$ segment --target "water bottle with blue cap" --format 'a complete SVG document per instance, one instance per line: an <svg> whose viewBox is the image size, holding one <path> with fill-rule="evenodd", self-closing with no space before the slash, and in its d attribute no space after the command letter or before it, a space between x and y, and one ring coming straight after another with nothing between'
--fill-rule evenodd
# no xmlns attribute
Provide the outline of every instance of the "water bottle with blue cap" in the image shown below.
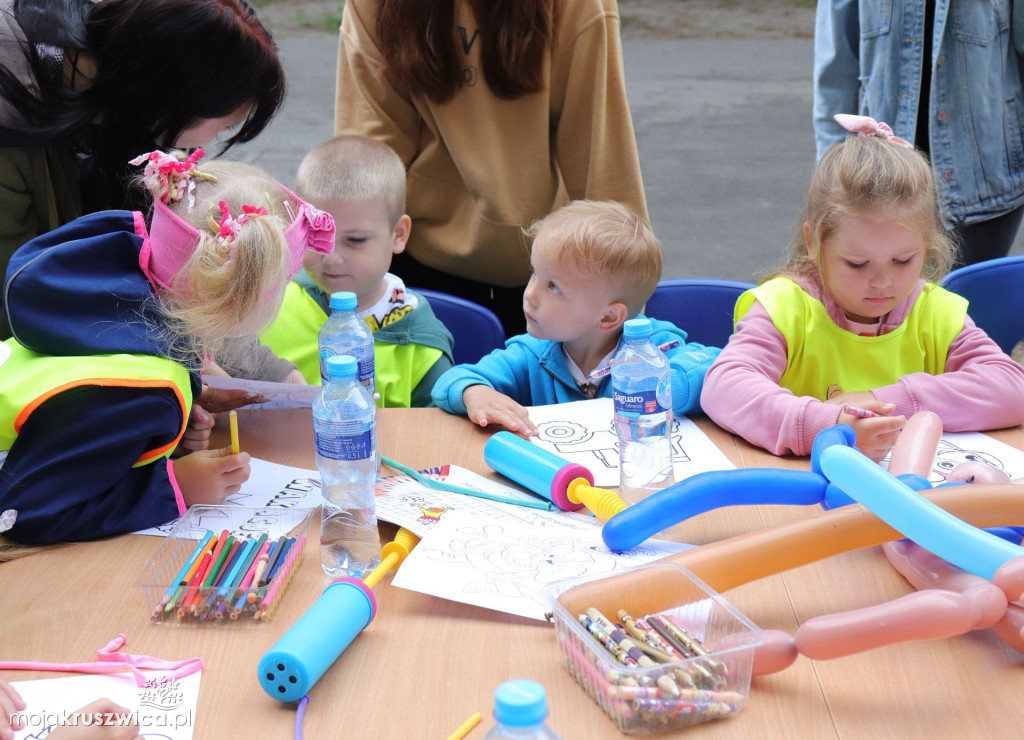
<svg viewBox="0 0 1024 740"><path fill-rule="evenodd" d="M548 712L545 688L538 682L526 679L516 679L501 684L495 692L494 716L498 723L484 736L484 740L560 740L559 736L545 724Z"/></svg>

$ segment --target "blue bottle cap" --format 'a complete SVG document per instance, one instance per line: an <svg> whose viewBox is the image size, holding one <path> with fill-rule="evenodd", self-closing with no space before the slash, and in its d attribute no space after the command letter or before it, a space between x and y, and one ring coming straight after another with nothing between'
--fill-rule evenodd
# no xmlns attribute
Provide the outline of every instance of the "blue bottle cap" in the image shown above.
<svg viewBox="0 0 1024 740"><path fill-rule="evenodd" d="M354 292L346 291L331 293L330 302L330 310L354 310L358 304L357 296Z"/></svg>
<svg viewBox="0 0 1024 740"><path fill-rule="evenodd" d="M357 376L358 366L357 359L349 355L334 355L326 359L325 364L327 375L329 379L352 377Z"/></svg>
<svg viewBox="0 0 1024 740"><path fill-rule="evenodd" d="M650 336L653 332L652 323L650 319L646 317L637 317L639 318L630 319L624 322L623 327L623 333L625 338L634 338Z"/></svg>
<svg viewBox="0 0 1024 740"><path fill-rule="evenodd" d="M494 716L499 723L515 727L526 727L539 724L548 716L545 687L536 681L525 679L516 679L501 684L495 691Z"/></svg>

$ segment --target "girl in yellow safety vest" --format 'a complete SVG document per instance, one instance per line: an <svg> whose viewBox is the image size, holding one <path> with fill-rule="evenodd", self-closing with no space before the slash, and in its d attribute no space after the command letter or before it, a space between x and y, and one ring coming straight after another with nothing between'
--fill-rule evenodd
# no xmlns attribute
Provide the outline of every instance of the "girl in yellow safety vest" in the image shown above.
<svg viewBox="0 0 1024 740"><path fill-rule="evenodd" d="M968 301L935 285L950 263L953 249L939 218L932 170L924 156L882 123L860 116L835 116L842 125L856 134L827 150L814 172L799 232L788 262L779 272L740 297L735 308L736 332L707 374L700 405L717 424L776 454L809 455L816 433L839 422L851 425L859 447L871 459L881 460L893 444L906 418L922 409L938 413L946 431L976 431L1013 426L1024 422L1024 372L967 316Z"/></svg>
<svg viewBox="0 0 1024 740"><path fill-rule="evenodd" d="M4 284L3 307L14 337L0 346L0 508L14 524L4 537L23 544L86 540L163 524L181 514L192 503L220 503L249 477L248 454L206 449L171 460L186 428L193 397L202 389L200 370L206 357L227 338L256 334L274 318L289 280L297 273L307 247L325 253L333 250L334 228L332 217L309 206L257 167L225 161L198 167L201 149L192 154L153 152L135 161L146 169L140 181L154 197L151 217L132 211L107 211L85 216L28 242L12 257Z"/></svg>

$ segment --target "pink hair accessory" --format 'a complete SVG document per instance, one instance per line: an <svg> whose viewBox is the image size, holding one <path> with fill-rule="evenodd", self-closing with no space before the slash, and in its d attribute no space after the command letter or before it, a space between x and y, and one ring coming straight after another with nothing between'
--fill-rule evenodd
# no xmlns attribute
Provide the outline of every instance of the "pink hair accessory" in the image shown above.
<svg viewBox="0 0 1024 740"><path fill-rule="evenodd" d="M892 128L886 123L877 121L871 117L851 114L834 114L833 119L849 132L865 136L875 136L891 142L897 145L912 149L914 148L913 144L902 138L895 136Z"/></svg>
<svg viewBox="0 0 1024 740"><path fill-rule="evenodd" d="M177 203L184 195L188 196L188 211L191 212L194 206L195 179L217 180L214 176L201 172L196 165L197 161L205 155L203 148L198 148L184 160L174 154L161 151L155 151L135 157L129 163L138 166L145 164L143 179L150 192L159 193L159 200L165 203Z"/></svg>
<svg viewBox="0 0 1024 740"><path fill-rule="evenodd" d="M152 284L171 291L175 278L192 255L201 237L200 232L180 217L160 199L154 199L151 225L138 257L140 266ZM311 206L282 185L277 184L298 206L295 212L288 201L284 204L293 221L283 232L292 258L290 278L299 272L306 249L311 249L322 254L333 252L335 225L332 216ZM221 221L215 221L214 235L220 239L226 221L231 234L237 235L236 227L257 215L268 215L267 209L248 205L242 207L243 214L237 219L232 218L224 205ZM136 232L145 237L147 233L140 214L136 214Z"/></svg>
<svg viewBox="0 0 1024 740"><path fill-rule="evenodd" d="M248 205L242 205L242 215L236 219L231 215L229 207L225 201L221 200L218 204L222 218L218 221L210 217L211 228L222 247L230 247L241 228L243 224L258 215L268 215L267 208Z"/></svg>

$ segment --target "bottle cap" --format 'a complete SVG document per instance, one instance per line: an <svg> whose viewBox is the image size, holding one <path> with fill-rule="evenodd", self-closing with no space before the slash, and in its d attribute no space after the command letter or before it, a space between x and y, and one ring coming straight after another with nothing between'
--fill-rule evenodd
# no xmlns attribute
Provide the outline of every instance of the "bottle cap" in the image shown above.
<svg viewBox="0 0 1024 740"><path fill-rule="evenodd" d="M545 687L536 681L526 679L516 679L500 684L495 692L494 716L499 723L516 727L526 727L542 723L548 714Z"/></svg>
<svg viewBox="0 0 1024 740"><path fill-rule="evenodd" d="M330 301L330 310L353 310L357 307L358 303L357 297L355 293L350 291L342 291L331 294Z"/></svg>
<svg viewBox="0 0 1024 740"><path fill-rule="evenodd" d="M623 335L627 338L634 338L650 336L653 332L652 323L650 319L646 317L637 317L639 318L630 319L624 322L623 327Z"/></svg>
<svg viewBox="0 0 1024 740"><path fill-rule="evenodd" d="M358 365L357 359L349 355L334 355L326 359L325 364L325 368L329 379L338 378L353 377L357 375Z"/></svg>

